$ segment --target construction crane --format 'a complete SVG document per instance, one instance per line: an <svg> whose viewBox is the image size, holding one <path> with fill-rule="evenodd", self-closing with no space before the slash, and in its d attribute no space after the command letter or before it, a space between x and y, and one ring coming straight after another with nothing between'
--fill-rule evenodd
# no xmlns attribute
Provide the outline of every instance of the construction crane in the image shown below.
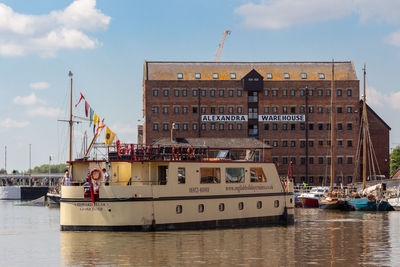
<svg viewBox="0 0 400 267"><path fill-rule="evenodd" d="M226 37L226 36L230 34L232 32L229 30L225 30L225 31L222 36L221 40L218 47L217 53L215 59L216 62L218 62L220 58L224 44Z"/></svg>

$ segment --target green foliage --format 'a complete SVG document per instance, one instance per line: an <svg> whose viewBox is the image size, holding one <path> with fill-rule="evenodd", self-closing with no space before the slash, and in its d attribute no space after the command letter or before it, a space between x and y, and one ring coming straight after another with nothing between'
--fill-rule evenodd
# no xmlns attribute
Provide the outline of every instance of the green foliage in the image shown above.
<svg viewBox="0 0 400 267"><path fill-rule="evenodd" d="M62 173L66 170L64 169L68 169L68 164L60 164L56 165L50 165L51 166L50 169L51 173ZM49 173L49 168L49 164L42 164L44 165L34 167L33 170L28 170L28 173L32 172L33 173Z"/></svg>
<svg viewBox="0 0 400 267"><path fill-rule="evenodd" d="M398 147L394 148L390 156L390 172L392 176L395 172L400 166L400 146L396 146Z"/></svg>

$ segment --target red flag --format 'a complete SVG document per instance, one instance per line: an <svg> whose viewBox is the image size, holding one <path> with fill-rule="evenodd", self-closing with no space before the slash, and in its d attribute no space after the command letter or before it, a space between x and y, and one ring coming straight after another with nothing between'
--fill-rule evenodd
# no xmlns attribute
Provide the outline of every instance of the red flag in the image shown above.
<svg viewBox="0 0 400 267"><path fill-rule="evenodd" d="M90 187L91 199L93 203L94 204L95 204L95 200L94 193L93 185L90 173L88 176L88 179Z"/></svg>
<svg viewBox="0 0 400 267"><path fill-rule="evenodd" d="M90 106L86 100L85 101L85 114L87 118L88 116L88 112L90 108Z"/></svg>
<svg viewBox="0 0 400 267"><path fill-rule="evenodd" d="M78 102L75 106L76 108L78 106L82 99L85 99L82 93L80 92L81 97L80 98Z"/></svg>
<svg viewBox="0 0 400 267"><path fill-rule="evenodd" d="M100 120L100 118L97 124L97 126L96 135L100 135L100 134L102 130L106 125L104 123L104 118L101 122Z"/></svg>

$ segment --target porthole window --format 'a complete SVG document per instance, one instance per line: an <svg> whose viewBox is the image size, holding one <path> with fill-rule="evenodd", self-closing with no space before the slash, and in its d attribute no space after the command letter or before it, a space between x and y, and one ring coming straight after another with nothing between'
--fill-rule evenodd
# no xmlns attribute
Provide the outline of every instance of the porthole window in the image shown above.
<svg viewBox="0 0 400 267"><path fill-rule="evenodd" d="M204 211L204 204L199 204L198 207L198 211L199 213L203 213Z"/></svg>
<svg viewBox="0 0 400 267"><path fill-rule="evenodd" d="M219 206L219 211L224 211L224 207L225 209L224 204L225 203L220 203Z"/></svg>
<svg viewBox="0 0 400 267"><path fill-rule="evenodd" d="M290 199L290 203L293 203L293 199L291 197Z"/></svg>
<svg viewBox="0 0 400 267"><path fill-rule="evenodd" d="M275 208L279 207L279 200L275 200L274 202L274 206Z"/></svg>
<svg viewBox="0 0 400 267"><path fill-rule="evenodd" d="M244 203L243 202L239 202L238 206L239 210L243 210L244 208Z"/></svg>
<svg viewBox="0 0 400 267"><path fill-rule="evenodd" d="M262 208L262 201L258 201L257 204L257 208L260 209Z"/></svg>
<svg viewBox="0 0 400 267"><path fill-rule="evenodd" d="M176 212L177 214L181 214L182 212L182 205L177 205L176 208Z"/></svg>

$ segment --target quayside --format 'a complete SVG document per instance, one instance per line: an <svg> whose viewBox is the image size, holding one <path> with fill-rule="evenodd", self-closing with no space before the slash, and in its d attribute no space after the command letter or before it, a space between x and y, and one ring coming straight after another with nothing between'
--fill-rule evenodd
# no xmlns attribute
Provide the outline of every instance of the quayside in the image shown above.
<svg viewBox="0 0 400 267"><path fill-rule="evenodd" d="M225 149L193 145L189 142L183 143L176 142L168 146L146 146L130 144L118 144L107 147L107 158L100 160L85 158L71 161L72 177L71 185L61 186L60 213L60 223L62 231L147 231L170 230L188 230L245 227L256 227L272 225L290 225L294 223L294 206L293 185L291 181L279 178L275 165L264 161L264 152L271 148L258 145ZM103 168L110 176L109 186L104 181ZM238 145L247 143L238 139L234 142Z"/></svg>

